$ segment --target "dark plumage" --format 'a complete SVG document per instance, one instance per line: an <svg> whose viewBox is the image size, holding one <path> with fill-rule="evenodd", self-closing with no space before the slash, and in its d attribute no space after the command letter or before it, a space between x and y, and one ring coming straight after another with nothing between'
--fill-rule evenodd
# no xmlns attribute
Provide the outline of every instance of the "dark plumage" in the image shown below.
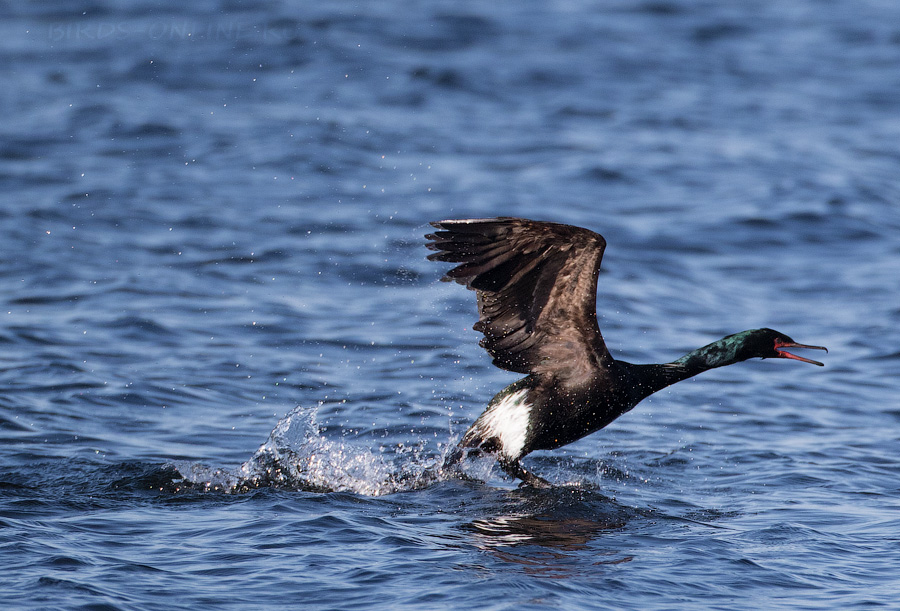
<svg viewBox="0 0 900 611"><path fill-rule="evenodd" d="M534 450L558 448L602 428L659 389L707 370L752 358L788 358L821 365L814 361L785 352L783 348L825 348L798 344L784 334L766 328L733 334L666 364L636 365L613 359L607 349L597 324L596 309L597 278L606 242L598 233L568 225L508 217L489 219L448 220L431 223L438 231L427 235L430 260L455 263L442 280L457 282L476 292L479 318L473 329L485 334L480 343L492 357L496 367L528 375L499 392L463 437L448 463L459 462L470 449L498 454L501 465L510 475L539 486L547 482L521 468L520 459Z"/></svg>

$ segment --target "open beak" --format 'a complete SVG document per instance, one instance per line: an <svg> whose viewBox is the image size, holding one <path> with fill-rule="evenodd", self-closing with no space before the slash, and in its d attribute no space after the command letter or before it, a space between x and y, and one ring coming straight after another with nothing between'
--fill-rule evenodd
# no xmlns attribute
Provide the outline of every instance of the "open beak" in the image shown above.
<svg viewBox="0 0 900 611"><path fill-rule="evenodd" d="M786 342L776 341L775 348L779 358L784 358L796 360L820 366L824 366L824 364L820 362L786 352L781 349L785 348L796 348L822 350L828 352L827 348L820 346L806 345L793 342Z"/></svg>

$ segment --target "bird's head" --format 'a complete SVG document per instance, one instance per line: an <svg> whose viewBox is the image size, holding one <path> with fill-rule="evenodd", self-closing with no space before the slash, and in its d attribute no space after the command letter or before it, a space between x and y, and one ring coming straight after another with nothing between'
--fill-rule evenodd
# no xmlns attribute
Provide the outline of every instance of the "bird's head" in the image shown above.
<svg viewBox="0 0 900 611"><path fill-rule="evenodd" d="M790 353L785 349L808 349L823 350L827 352L827 348L820 346L800 344L785 334L768 328L763 328L748 332L743 348L750 353L748 357L792 359L824 367L823 363Z"/></svg>

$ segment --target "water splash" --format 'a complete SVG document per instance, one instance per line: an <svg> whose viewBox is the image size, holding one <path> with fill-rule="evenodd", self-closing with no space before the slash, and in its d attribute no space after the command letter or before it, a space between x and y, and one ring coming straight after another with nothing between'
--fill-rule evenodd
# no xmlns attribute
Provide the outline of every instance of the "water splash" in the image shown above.
<svg viewBox="0 0 900 611"><path fill-rule="evenodd" d="M209 491L242 492L265 487L271 487L320 492L347 491L369 496L377 496L421 488L454 475L441 469L445 456L429 456L421 446L396 448L392 456L354 447L345 440L335 441L323 436L316 422L317 408L298 406L280 420L268 437L251 458L235 470L213 469L200 465L179 466L179 471L190 486ZM453 445L447 443L445 453Z"/></svg>

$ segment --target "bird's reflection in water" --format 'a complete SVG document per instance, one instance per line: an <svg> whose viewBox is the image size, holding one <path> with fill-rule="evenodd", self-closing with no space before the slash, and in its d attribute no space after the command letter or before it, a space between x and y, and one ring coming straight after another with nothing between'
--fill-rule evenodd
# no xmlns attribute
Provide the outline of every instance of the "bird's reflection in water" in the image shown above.
<svg viewBox="0 0 900 611"><path fill-rule="evenodd" d="M567 577L585 568L583 551L595 555L589 565L617 564L631 561L633 557L592 544L605 534L622 530L637 512L595 492L568 488L555 488L551 490L520 489L510 493L510 500L520 500L518 510L490 517L477 518L461 527L472 536L475 547L492 553L501 560L524 565L526 572L547 577Z"/></svg>

